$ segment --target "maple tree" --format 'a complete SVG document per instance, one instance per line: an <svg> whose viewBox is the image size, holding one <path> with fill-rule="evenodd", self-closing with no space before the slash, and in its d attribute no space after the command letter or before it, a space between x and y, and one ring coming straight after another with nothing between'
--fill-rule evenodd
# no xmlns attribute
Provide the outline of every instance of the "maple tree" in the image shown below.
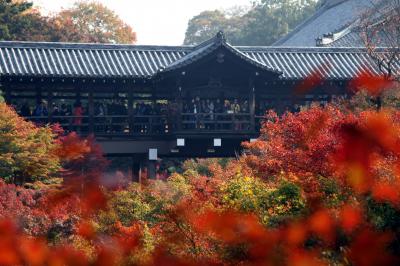
<svg viewBox="0 0 400 266"><path fill-rule="evenodd" d="M63 40L67 39L68 41L77 42L102 43L124 43L131 44L136 42L136 34L131 27L120 19L116 13L99 2L91 1L93 2L76 2L71 8L63 10L60 12L50 20L55 27L59 37ZM74 29L72 34L63 27L68 26L66 29ZM67 35L63 37L61 33L66 33ZM59 29L63 30L61 32L57 31Z"/></svg>
<svg viewBox="0 0 400 266"><path fill-rule="evenodd" d="M0 177L12 183L23 183L26 181L33 181L47 178L56 173L60 168L60 162L59 157L54 153L57 146L55 139L56 135L50 127L38 127L32 123L24 120L11 108L4 103L0 103Z"/></svg>
<svg viewBox="0 0 400 266"><path fill-rule="evenodd" d="M0 40L15 41L41 41L64 42L79 42L110 43L136 43L136 34L129 25L122 21L115 12L100 3L94 2L76 2L74 6L49 16L42 14L40 10L33 6L33 2L28 0L0 0Z"/></svg>

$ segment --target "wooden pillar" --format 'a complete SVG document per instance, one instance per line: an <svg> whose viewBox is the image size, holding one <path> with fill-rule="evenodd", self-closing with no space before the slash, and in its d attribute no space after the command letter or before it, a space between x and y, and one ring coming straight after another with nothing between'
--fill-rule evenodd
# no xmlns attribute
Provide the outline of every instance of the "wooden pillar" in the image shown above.
<svg viewBox="0 0 400 266"><path fill-rule="evenodd" d="M53 90L54 86L49 86L47 89L47 103L48 119L48 123L51 123L52 121L53 111L54 113L53 106Z"/></svg>
<svg viewBox="0 0 400 266"><path fill-rule="evenodd" d="M94 107L94 88L92 87L89 88L88 99L88 110L89 120L88 118L89 126L89 132L90 134L94 133L95 125L94 116L95 112Z"/></svg>
<svg viewBox="0 0 400 266"><path fill-rule="evenodd" d="M255 130L255 113L256 97L255 93L256 95L254 81L252 78L249 81L249 89L250 93L249 98L249 102L250 120L250 131L254 132Z"/></svg>
<svg viewBox="0 0 400 266"><path fill-rule="evenodd" d="M141 182L142 176L143 160L137 157L132 157L132 166L131 164L132 170L132 181L135 182Z"/></svg>
<svg viewBox="0 0 400 266"><path fill-rule="evenodd" d="M149 119L149 132L151 135L154 131L154 125L158 122L158 118L156 119L153 117L158 115L160 114L152 113ZM151 102L153 109L154 111L156 106L155 90L155 86L154 81L151 85Z"/></svg>
<svg viewBox="0 0 400 266"><path fill-rule="evenodd" d="M81 89L82 88L78 87L76 93L76 94L75 102L79 102L77 101L81 102Z"/></svg>
<svg viewBox="0 0 400 266"><path fill-rule="evenodd" d="M82 105L81 98L81 87L77 87L77 89L75 97L75 102L73 103L71 115L74 116L75 116L75 111L74 113L75 105L75 104L79 102ZM75 121L76 117L70 120L71 125L70 125L73 130L80 134L83 128L82 129L82 125L76 125ZM82 117L82 122L84 121ZM80 107L84 108L83 107L83 106Z"/></svg>
<svg viewBox="0 0 400 266"><path fill-rule="evenodd" d="M128 93L128 117L129 133L132 134L134 133L134 118L133 101L133 89L132 87L128 87L127 89Z"/></svg>
<svg viewBox="0 0 400 266"><path fill-rule="evenodd" d="M153 160L148 160L147 162L148 178L151 179L156 179L156 167L157 161Z"/></svg>
<svg viewBox="0 0 400 266"><path fill-rule="evenodd" d="M182 119L183 107L182 90L182 86L180 78L177 83L178 90L177 91L177 106L178 108L176 117L177 121L172 121L175 122L176 122L176 129L179 131L183 130L182 129Z"/></svg>

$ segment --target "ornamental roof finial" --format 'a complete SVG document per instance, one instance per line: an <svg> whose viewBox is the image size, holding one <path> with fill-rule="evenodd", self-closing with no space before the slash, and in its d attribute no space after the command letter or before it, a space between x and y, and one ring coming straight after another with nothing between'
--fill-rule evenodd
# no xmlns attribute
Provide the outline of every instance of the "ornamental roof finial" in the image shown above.
<svg viewBox="0 0 400 266"><path fill-rule="evenodd" d="M217 32L216 37L218 40L218 41L223 42L227 41L226 40L226 38L224 32L221 30Z"/></svg>

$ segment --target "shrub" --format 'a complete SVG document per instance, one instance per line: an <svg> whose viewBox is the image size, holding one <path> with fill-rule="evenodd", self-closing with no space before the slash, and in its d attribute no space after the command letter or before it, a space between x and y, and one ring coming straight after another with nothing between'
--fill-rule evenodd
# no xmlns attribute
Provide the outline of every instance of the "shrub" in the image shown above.
<svg viewBox="0 0 400 266"><path fill-rule="evenodd" d="M289 219L300 216L304 212L306 205L300 187L287 181L280 183L276 188L272 188L260 179L249 177L244 177L238 176L228 181L222 186L222 202L229 208L233 208L239 211L250 213L256 213L264 224L271 226L276 226Z"/></svg>
<svg viewBox="0 0 400 266"><path fill-rule="evenodd" d="M241 211L248 212L257 211L259 212L262 207L261 206L268 196L268 194L271 189L267 187L265 183L258 179L251 177L243 177L239 175L234 178L226 182L222 187L222 199L223 203L229 207L234 208Z"/></svg>
<svg viewBox="0 0 400 266"><path fill-rule="evenodd" d="M271 226L277 226L281 224L286 221L293 220L294 218L298 218L305 213L306 207L306 202L302 195L302 192L299 186L287 181L282 181L279 186L268 194L267 198L262 204L263 214L262 221L267 224Z"/></svg>
<svg viewBox="0 0 400 266"><path fill-rule="evenodd" d="M22 184L26 181L31 181L42 180L50 177L56 173L60 168L60 162L59 158L55 153L55 149L57 148L57 144L55 140L56 136L49 127L38 127L18 116L18 114L4 103L0 103L0 177L4 178L7 182Z"/></svg>

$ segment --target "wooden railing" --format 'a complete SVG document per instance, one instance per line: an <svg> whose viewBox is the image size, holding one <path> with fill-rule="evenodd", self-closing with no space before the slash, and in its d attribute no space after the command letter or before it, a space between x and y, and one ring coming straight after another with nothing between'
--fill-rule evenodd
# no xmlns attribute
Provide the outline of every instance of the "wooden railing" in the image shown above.
<svg viewBox="0 0 400 266"><path fill-rule="evenodd" d="M124 115L88 116L89 115L77 116L39 116L25 117L29 120L38 124L57 123L61 125L66 131L76 131L83 134L93 133L97 135L137 135L170 134L176 132L231 132L238 134L241 132L258 132L259 126L262 117L257 116L252 120L249 113L188 113L183 113L180 115L132 115L134 116Z"/></svg>
<svg viewBox="0 0 400 266"><path fill-rule="evenodd" d="M199 113L195 114L191 113L182 113L182 130L199 131L251 131L251 118L250 114L246 113L208 113Z"/></svg>

